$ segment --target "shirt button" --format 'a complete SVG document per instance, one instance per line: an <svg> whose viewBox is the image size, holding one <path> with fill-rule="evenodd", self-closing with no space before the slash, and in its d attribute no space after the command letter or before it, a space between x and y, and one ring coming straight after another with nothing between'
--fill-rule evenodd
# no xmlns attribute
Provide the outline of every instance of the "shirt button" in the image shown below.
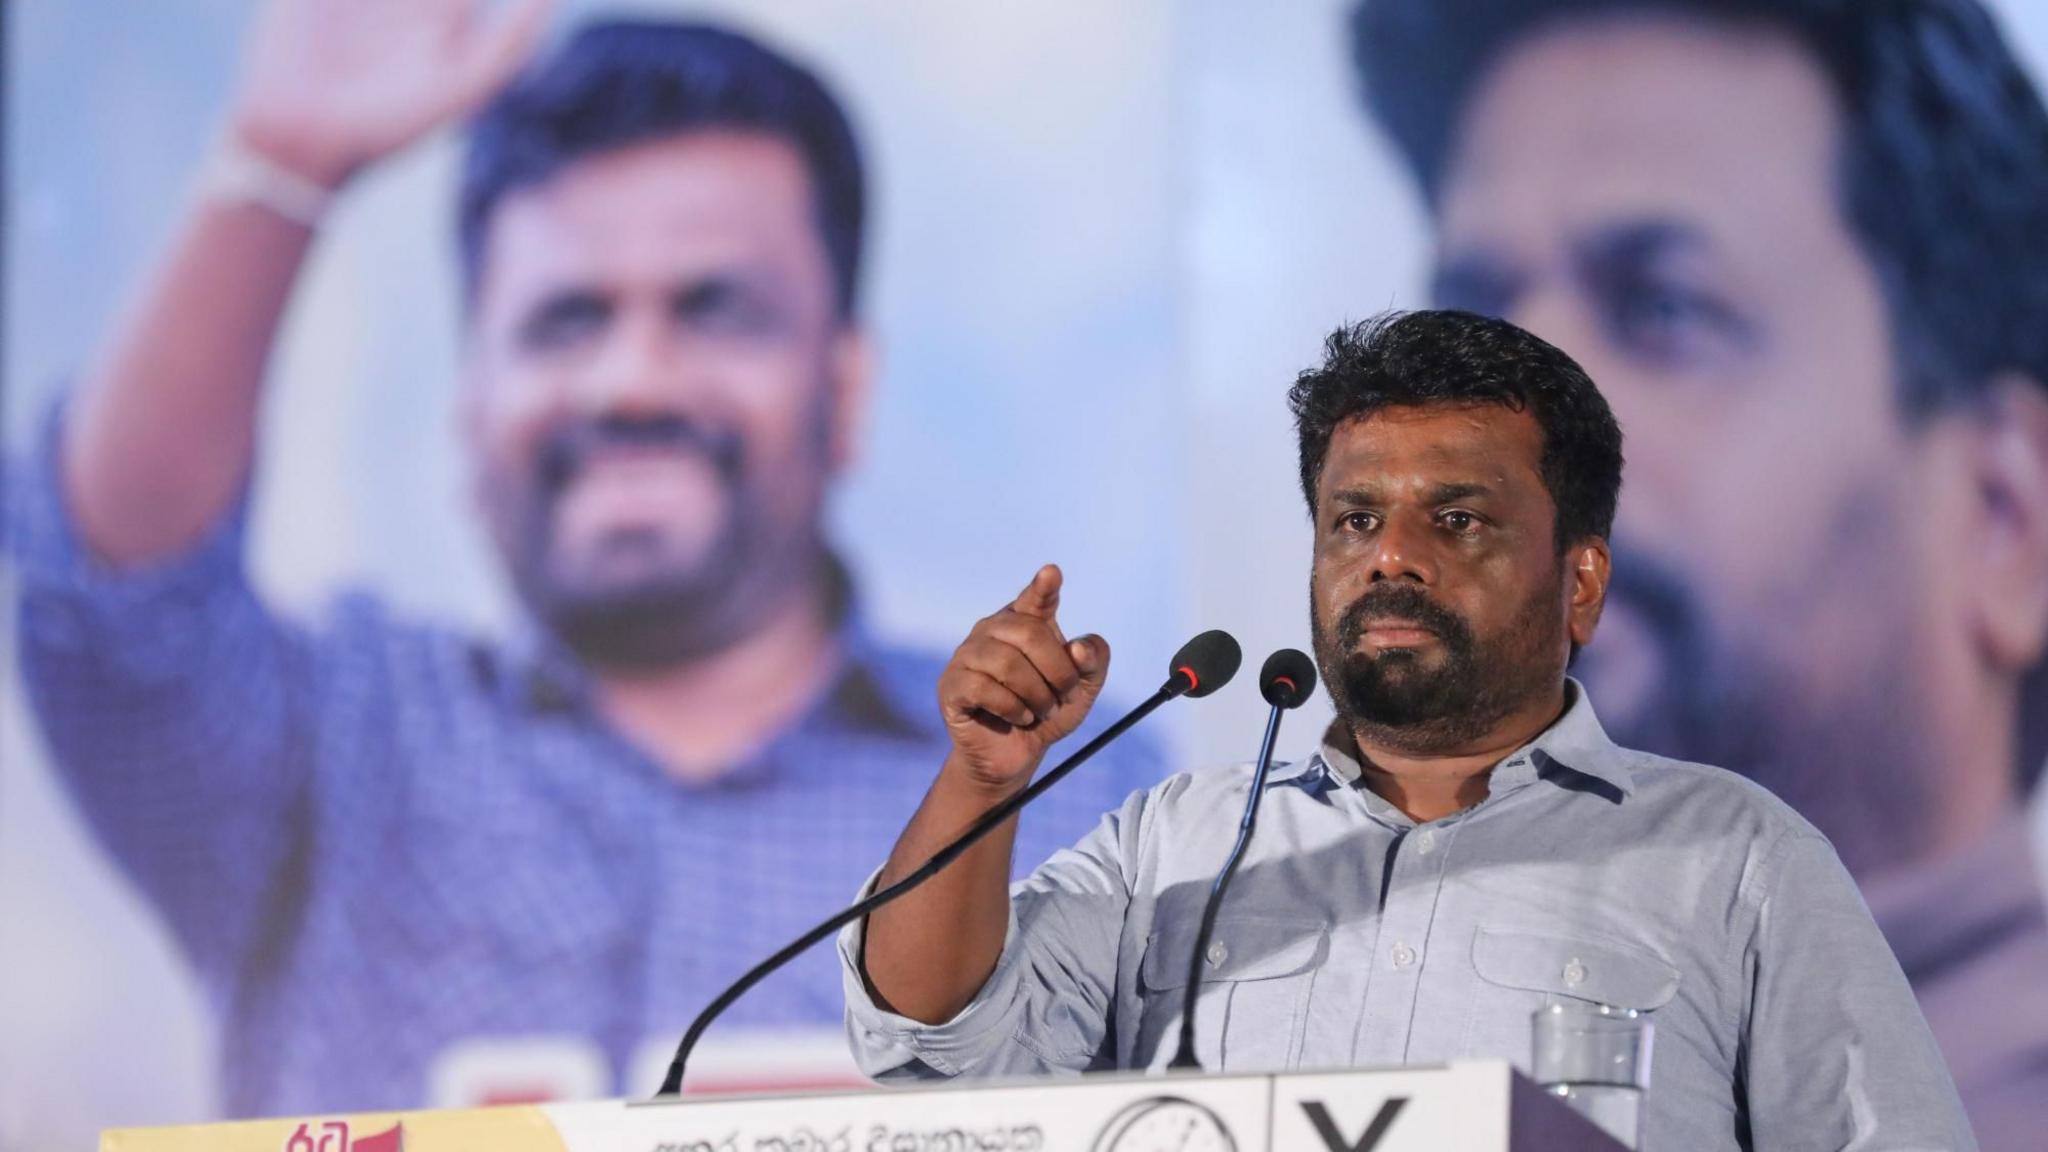
<svg viewBox="0 0 2048 1152"><path fill-rule="evenodd" d="M1577 987L1584 983L1587 976L1587 970L1577 958L1572 958L1565 967L1562 974L1565 984L1569 987Z"/></svg>
<svg viewBox="0 0 2048 1152"><path fill-rule="evenodd" d="M1392 950L1392 961L1396 968L1405 968L1413 964L1416 959L1416 952L1404 943L1397 943Z"/></svg>
<svg viewBox="0 0 2048 1152"><path fill-rule="evenodd" d="M1436 837L1434 830L1425 830L1417 836L1418 853L1424 855L1430 854L1434 849Z"/></svg>
<svg viewBox="0 0 2048 1152"><path fill-rule="evenodd" d="M1206 953L1207 962L1213 967L1219 967L1228 959L1228 951L1225 945L1219 941L1211 944Z"/></svg>

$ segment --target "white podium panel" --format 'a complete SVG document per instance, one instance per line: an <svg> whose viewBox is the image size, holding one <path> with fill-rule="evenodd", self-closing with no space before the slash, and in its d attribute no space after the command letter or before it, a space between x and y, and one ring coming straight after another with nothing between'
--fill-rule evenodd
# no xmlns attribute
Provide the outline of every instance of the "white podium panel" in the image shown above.
<svg viewBox="0 0 2048 1152"><path fill-rule="evenodd" d="M1104 1075L1073 1080L921 1086L798 1096L699 1097L643 1102L618 1101L260 1121L177 1128L108 1131L102 1138L102 1152L766 1152L1488 1152L1603 1152L1620 1146L1497 1060L1433 1067L1268 1076Z"/></svg>

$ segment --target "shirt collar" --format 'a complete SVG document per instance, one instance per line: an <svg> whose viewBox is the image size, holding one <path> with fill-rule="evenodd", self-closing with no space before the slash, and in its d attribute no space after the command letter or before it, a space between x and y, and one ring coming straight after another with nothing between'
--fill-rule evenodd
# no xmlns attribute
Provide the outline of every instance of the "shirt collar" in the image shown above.
<svg viewBox="0 0 2048 1152"><path fill-rule="evenodd" d="M1568 677L1565 688L1570 702L1562 716L1536 738L1503 759L1493 770L1489 789L1496 795L1542 778L1563 787L1597 791L1613 790L1624 796L1633 792L1633 780L1627 753L1612 742L1599 721L1584 686ZM1356 787L1364 774L1340 721L1333 721L1317 754L1298 764L1275 769L1268 781L1302 780L1313 772L1339 784Z"/></svg>

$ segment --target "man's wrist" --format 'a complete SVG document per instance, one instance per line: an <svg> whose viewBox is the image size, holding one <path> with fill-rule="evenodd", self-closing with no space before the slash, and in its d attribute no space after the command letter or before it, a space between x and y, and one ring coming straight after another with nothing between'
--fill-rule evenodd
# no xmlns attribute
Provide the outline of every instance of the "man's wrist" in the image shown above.
<svg viewBox="0 0 2048 1152"><path fill-rule="evenodd" d="M336 200L336 186L317 181L242 142L235 134L229 134L215 147L200 171L195 191L197 198L205 202L253 205L277 217L310 230L318 229Z"/></svg>
<svg viewBox="0 0 2048 1152"><path fill-rule="evenodd" d="M262 114L244 110L230 112L222 127L221 136L223 144L252 153L303 181L337 192L375 158L352 155L349 147L320 141L321 134L268 122Z"/></svg>
<svg viewBox="0 0 2048 1152"><path fill-rule="evenodd" d="M939 773L937 787L948 801L959 805L972 806L979 812L985 812L1026 788L1036 773L1039 763L1033 763L1028 769L1000 782L989 780L971 765L956 749L948 756Z"/></svg>

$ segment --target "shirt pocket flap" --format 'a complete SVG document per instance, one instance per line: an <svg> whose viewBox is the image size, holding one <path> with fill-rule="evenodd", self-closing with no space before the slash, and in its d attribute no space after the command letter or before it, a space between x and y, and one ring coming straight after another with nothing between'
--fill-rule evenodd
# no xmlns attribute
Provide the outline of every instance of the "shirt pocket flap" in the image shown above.
<svg viewBox="0 0 2048 1152"><path fill-rule="evenodd" d="M1199 978L1202 982L1262 980L1296 975L1317 966L1325 955L1328 927L1320 922L1241 916L1225 916L1218 919ZM1154 932L1148 940L1140 972L1145 988L1152 990L1183 988L1187 983L1198 923Z"/></svg>
<svg viewBox="0 0 2048 1152"><path fill-rule="evenodd" d="M1553 994L1647 1012L1671 1001L1679 985L1680 971L1648 951L1615 943L1544 934L1480 928L1473 944L1473 963L1481 978L1498 985Z"/></svg>

